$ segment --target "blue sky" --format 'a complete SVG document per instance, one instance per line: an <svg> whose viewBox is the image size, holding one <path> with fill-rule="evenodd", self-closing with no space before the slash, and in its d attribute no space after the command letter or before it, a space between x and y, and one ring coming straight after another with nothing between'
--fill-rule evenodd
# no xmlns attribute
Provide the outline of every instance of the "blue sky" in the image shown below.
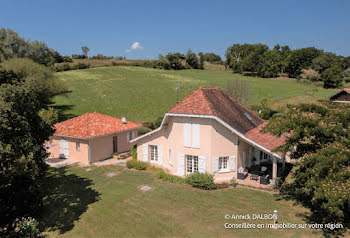
<svg viewBox="0 0 350 238"><path fill-rule="evenodd" d="M141 1L73 0L45 1L33 0L29 1L1 0L0 27L11 28L27 39L44 41L51 47L66 55L81 53L80 46L85 45L91 49L89 55L100 53L110 56L125 55L128 59L147 58L156 58L159 53L165 54L169 52L186 52L189 48L196 52L214 52L223 56L227 47L235 43L265 43L272 48L275 44L288 45L293 48L312 46L346 56L350 56L350 0L297 0L291 1L281 0L197 1L193 0L159 1L145 0ZM130 48L135 41L139 43L138 47Z"/></svg>

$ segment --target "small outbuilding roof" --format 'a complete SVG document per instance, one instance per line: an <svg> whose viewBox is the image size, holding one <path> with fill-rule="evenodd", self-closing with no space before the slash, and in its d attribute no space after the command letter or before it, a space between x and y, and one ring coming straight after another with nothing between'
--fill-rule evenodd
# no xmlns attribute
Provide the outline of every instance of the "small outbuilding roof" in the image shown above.
<svg viewBox="0 0 350 238"><path fill-rule="evenodd" d="M80 138L87 139L117 132L141 127L141 124L128 121L126 120L124 124L121 119L103 114L95 112L91 113L86 113L80 116L58 123L54 125L55 132L54 135L59 136L64 136Z"/></svg>

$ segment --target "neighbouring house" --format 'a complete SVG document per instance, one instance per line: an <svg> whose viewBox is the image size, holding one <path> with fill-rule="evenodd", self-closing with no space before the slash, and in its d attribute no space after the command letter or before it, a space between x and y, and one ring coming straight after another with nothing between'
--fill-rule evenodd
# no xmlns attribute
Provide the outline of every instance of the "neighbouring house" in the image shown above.
<svg viewBox="0 0 350 238"><path fill-rule="evenodd" d="M344 88L344 89L332 96L330 98L331 101L339 103L350 103L350 88Z"/></svg>
<svg viewBox="0 0 350 238"><path fill-rule="evenodd" d="M259 131L267 123L237 101L219 87L200 87L176 105L166 113L160 127L131 141L137 143L137 154L138 160L147 162L167 169L170 173L180 176L185 176L194 172L214 174L215 183L229 182L233 178L238 178L237 182L256 183L260 187L269 184L274 184L285 163L285 157L279 153L271 152L274 148L285 143L285 136L278 138L270 134L264 134Z"/></svg>
<svg viewBox="0 0 350 238"><path fill-rule="evenodd" d="M143 125L128 121L123 118L121 119L95 112L93 113L86 113L82 115L59 123L54 125L55 132L47 144L47 149L50 154L50 158L65 158L71 160L77 161L83 164L88 164L112 157L114 153L120 153L130 151L132 144L129 142L134 138L138 136L138 129Z"/></svg>

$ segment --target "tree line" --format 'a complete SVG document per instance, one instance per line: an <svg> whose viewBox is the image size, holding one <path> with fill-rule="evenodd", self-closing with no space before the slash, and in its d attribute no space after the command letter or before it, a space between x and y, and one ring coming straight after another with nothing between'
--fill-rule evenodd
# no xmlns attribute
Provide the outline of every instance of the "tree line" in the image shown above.
<svg viewBox="0 0 350 238"><path fill-rule="evenodd" d="M276 45L271 49L265 44L257 43L259 44L234 44L227 49L225 54L226 58L225 63L225 67L232 69L233 73L248 73L265 78L277 77L281 75L286 75L291 78L303 79L313 81L323 81L324 88L334 88L342 86L343 81L350 81L350 57L339 56L333 53L321 50L314 47L310 47L292 50L288 45L284 46Z"/></svg>

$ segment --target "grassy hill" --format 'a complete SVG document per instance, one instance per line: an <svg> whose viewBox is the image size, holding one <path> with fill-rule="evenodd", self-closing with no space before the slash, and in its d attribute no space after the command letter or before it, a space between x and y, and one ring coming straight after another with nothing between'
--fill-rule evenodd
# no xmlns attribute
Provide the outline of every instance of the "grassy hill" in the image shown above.
<svg viewBox="0 0 350 238"><path fill-rule="evenodd" d="M59 79L65 82L70 92L65 95L57 96L55 100L57 106L64 109L72 116L76 116L88 112L94 111L114 116L120 117L124 116L129 120L140 122L151 121L162 115L176 104L176 85L180 85L179 96L179 100L183 99L187 95L200 86L218 86L223 88L228 80L235 79L240 79L248 82L252 92L250 104L255 104L264 98L271 99L275 108L282 104L314 101L320 98L325 98L333 94L336 90L326 90L320 87L311 85L298 83L294 80L288 79L264 79L253 77L248 77L227 72L208 70L192 70L170 71L149 68L130 66L111 66L107 67L103 67L62 72L55 74Z"/></svg>

